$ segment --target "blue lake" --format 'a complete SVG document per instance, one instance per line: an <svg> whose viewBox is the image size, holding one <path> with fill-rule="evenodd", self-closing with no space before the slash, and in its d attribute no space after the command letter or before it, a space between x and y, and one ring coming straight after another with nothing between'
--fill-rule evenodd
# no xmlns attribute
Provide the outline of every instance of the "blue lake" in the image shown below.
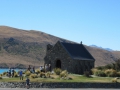
<svg viewBox="0 0 120 90"><path fill-rule="evenodd" d="M10 70L8 69L0 69L0 74L3 74L1 73L6 72ZM13 69L17 72L20 70L24 70L22 69ZM11 70L12 70L12 69L11 68Z"/></svg>

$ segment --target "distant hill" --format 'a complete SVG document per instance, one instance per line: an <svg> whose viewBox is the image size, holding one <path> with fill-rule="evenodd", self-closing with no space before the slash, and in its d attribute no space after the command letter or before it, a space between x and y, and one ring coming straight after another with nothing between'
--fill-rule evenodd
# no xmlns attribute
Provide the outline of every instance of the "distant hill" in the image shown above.
<svg viewBox="0 0 120 90"><path fill-rule="evenodd" d="M90 47L93 47L103 49L109 51L115 51L109 48L105 48L95 45L90 45Z"/></svg>
<svg viewBox="0 0 120 90"><path fill-rule="evenodd" d="M37 66L43 65L43 59L46 53L46 45L49 44L54 44L59 40L64 42L68 41L67 40L53 36L54 35L46 34L47 33L32 30L26 31L28 30L23 30L10 27L6 26L0 26L0 67L12 67L10 66L15 67L27 67L28 65ZM69 42L71 42L70 40Z"/></svg>
<svg viewBox="0 0 120 90"><path fill-rule="evenodd" d="M70 41L65 39L54 36L40 31L30 30L29 31L15 28L10 27L6 26L0 26L0 68L11 67L25 68L29 66L28 65L39 67L41 65L43 65L44 61L43 59L46 53L46 46L47 44L51 44L54 45L59 39L59 41L75 43L75 42ZM94 57L96 59L95 66L102 66L107 64L112 63L117 59L120 58L120 51L110 51L112 52L103 49L92 47L86 45L86 47L88 50Z"/></svg>

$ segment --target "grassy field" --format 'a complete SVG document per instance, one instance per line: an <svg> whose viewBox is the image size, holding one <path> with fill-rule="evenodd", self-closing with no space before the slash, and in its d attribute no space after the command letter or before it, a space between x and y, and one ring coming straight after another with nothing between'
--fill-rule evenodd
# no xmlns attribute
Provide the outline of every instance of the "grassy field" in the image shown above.
<svg viewBox="0 0 120 90"><path fill-rule="evenodd" d="M79 75L73 74L69 74L69 76L68 77L73 79L69 80L65 79L60 79L59 76L55 75L51 75L51 77L49 78L39 78L41 77L37 78L30 78L30 81L33 82L99 82L103 83L101 82L108 83L112 83L112 80L115 78L109 77L87 77ZM23 80L20 80L18 76L17 78L4 78L0 79L0 82L25 82L26 78L24 76ZM120 81L118 78L117 81L118 82L120 83Z"/></svg>

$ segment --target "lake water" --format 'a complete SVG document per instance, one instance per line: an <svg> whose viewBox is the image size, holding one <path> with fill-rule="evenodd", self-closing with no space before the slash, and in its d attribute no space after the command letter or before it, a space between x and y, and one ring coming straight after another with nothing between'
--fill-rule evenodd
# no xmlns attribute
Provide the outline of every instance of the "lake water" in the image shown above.
<svg viewBox="0 0 120 90"><path fill-rule="evenodd" d="M8 69L0 69L0 74L3 74L1 73L6 72L10 70ZM22 69L13 69L17 72L20 70L24 70ZM12 70L12 69L11 68L11 70Z"/></svg>

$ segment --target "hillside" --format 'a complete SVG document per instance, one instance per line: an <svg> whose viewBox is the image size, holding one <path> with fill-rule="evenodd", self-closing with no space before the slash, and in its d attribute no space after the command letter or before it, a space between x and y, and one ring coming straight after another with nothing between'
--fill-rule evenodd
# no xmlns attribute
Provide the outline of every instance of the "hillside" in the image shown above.
<svg viewBox="0 0 120 90"><path fill-rule="evenodd" d="M86 47L88 50L96 60L95 65L96 66L104 66L104 65L113 63L118 59L120 58L120 51L116 52L117 51L110 51L102 49L92 47L86 46Z"/></svg>
<svg viewBox="0 0 120 90"><path fill-rule="evenodd" d="M23 67L23 64L25 68L26 67L29 65L38 66L43 65L44 62L43 61L44 55L45 57L46 46L48 43L53 44L55 44L58 40L62 41L66 41L66 40L56 37L53 36L45 33L44 32L40 32L32 30L26 31L28 30L23 30L10 27L4 26L0 26L0 67L4 67L19 66Z"/></svg>
<svg viewBox="0 0 120 90"><path fill-rule="evenodd" d="M72 42L58 37L53 36L49 34L47 34L43 32L32 30L23 30L10 27L4 26L0 26L0 67L22 67L20 68L29 66L27 65L38 66L43 65L44 62L43 59L45 55L46 51L46 45L49 43L54 45L58 40L66 42ZM120 58L120 52L118 51L112 51L112 52L101 49L96 48L88 46L85 47L89 50L89 51L95 58L96 59L95 66L99 66L108 64L113 62L118 58Z"/></svg>

